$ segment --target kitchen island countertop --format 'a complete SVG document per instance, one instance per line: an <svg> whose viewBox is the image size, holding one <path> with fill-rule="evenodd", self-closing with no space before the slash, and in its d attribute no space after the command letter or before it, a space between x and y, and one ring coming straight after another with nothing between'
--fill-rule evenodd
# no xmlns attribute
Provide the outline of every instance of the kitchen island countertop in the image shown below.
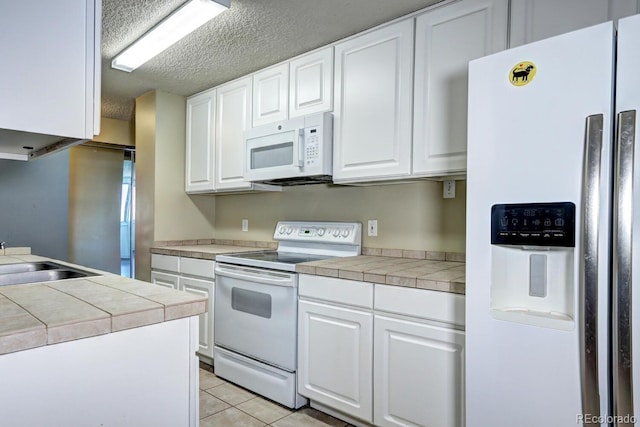
<svg viewBox="0 0 640 427"><path fill-rule="evenodd" d="M58 343L101 335L201 314L206 311L206 297L165 288L148 283L40 256L14 254L0 256L0 264L42 261L52 261L95 273L96 276L37 283L0 286L0 355Z"/></svg>

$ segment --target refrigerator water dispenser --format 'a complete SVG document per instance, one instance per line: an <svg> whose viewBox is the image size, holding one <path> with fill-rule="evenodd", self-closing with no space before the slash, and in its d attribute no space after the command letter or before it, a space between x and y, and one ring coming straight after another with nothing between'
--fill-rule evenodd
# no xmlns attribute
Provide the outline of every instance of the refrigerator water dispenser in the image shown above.
<svg viewBox="0 0 640 427"><path fill-rule="evenodd" d="M490 314L497 319L541 327L565 330L572 330L574 326L574 311L576 291L574 283L575 216L575 205L570 202L553 203L505 204L493 205L491 213L491 303Z"/></svg>

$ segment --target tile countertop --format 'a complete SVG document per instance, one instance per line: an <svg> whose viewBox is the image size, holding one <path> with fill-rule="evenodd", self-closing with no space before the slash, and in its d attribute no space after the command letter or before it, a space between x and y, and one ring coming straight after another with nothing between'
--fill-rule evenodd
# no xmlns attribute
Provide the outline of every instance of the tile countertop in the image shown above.
<svg viewBox="0 0 640 427"><path fill-rule="evenodd" d="M192 245L187 245L155 246L151 247L150 251L152 254L156 254L174 256L179 256L193 258L212 260L216 260L216 255L232 253L260 251L265 250L276 249L272 247L243 246L231 245L207 244L194 244Z"/></svg>
<svg viewBox="0 0 640 427"><path fill-rule="evenodd" d="M0 355L47 345L105 334L201 314L206 311L206 297L178 291L108 273L39 256L13 254L0 256L0 264L41 261L51 261L99 274L91 277L27 284L0 286Z"/></svg>
<svg viewBox="0 0 640 427"><path fill-rule="evenodd" d="M465 294L465 271L464 254L448 254L457 261L451 261L449 256L445 257L445 253L434 253L423 251L381 250L382 255L363 255L351 257L337 258L298 264L295 271L301 273L391 285ZM256 242L251 246L246 246L247 242L228 241L229 245L223 244L201 244L197 241L189 241L179 245L158 245L151 248L151 253L214 260L218 254L263 250L276 248L267 246L266 242ZM417 259L412 256L424 257L429 254L442 259ZM384 256L385 251L394 256Z"/></svg>
<svg viewBox="0 0 640 427"><path fill-rule="evenodd" d="M299 264L295 267L298 273L324 276L383 284L465 294L465 262L430 260L380 256L361 255L352 257L335 258Z"/></svg>

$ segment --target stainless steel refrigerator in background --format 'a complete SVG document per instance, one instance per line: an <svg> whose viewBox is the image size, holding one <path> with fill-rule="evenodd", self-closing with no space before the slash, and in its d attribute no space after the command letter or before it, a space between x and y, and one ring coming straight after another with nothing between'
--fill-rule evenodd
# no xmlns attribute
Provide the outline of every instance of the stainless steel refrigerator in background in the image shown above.
<svg viewBox="0 0 640 427"><path fill-rule="evenodd" d="M637 146L636 112L640 103L640 15L619 20L618 26L610 22L494 54L469 63L469 107L468 142L466 340L466 425L470 427L505 426L532 427L565 427L575 425L629 425L640 416L640 277L640 246L640 158Z"/></svg>

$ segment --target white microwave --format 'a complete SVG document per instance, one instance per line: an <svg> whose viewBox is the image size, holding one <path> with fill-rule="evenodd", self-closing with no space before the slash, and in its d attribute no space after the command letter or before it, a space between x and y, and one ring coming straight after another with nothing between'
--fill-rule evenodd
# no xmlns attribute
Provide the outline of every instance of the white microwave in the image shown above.
<svg viewBox="0 0 640 427"><path fill-rule="evenodd" d="M244 132L244 144L245 162L244 179L248 181L279 185L297 185L314 183L331 182L332 168L332 150L333 118L331 113L318 113L281 122L259 126L248 130Z"/></svg>

